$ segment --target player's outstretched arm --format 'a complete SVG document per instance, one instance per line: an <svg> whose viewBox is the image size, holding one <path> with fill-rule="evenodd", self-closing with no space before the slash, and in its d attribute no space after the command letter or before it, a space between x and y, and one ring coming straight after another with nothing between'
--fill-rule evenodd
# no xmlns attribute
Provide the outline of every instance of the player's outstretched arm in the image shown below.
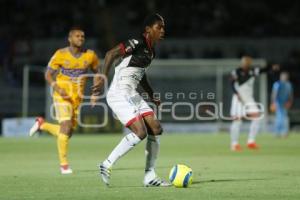
<svg viewBox="0 0 300 200"><path fill-rule="evenodd" d="M266 67L262 68L257 68L258 70L258 74L266 73L270 73L279 71L280 69L280 65L278 64L273 64L271 65L267 65Z"/></svg>

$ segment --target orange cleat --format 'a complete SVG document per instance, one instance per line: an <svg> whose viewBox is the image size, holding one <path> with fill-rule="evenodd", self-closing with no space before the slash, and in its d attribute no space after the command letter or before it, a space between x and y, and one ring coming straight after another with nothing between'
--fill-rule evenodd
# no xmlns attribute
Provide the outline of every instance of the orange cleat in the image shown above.
<svg viewBox="0 0 300 200"><path fill-rule="evenodd" d="M259 148L259 146L254 142L250 143L247 144L248 149L250 149L254 150Z"/></svg>
<svg viewBox="0 0 300 200"><path fill-rule="evenodd" d="M242 149L240 145L241 144L236 144L231 146L231 150L234 151L238 152L242 151Z"/></svg>

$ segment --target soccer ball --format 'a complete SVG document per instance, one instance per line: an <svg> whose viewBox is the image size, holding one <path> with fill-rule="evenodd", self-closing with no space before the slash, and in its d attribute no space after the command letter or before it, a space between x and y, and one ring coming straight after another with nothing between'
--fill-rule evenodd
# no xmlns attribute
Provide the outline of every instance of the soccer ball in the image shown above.
<svg viewBox="0 0 300 200"><path fill-rule="evenodd" d="M192 169L185 165L181 164L176 164L171 170L169 175L169 179L172 184L176 187L187 187L192 184Z"/></svg>

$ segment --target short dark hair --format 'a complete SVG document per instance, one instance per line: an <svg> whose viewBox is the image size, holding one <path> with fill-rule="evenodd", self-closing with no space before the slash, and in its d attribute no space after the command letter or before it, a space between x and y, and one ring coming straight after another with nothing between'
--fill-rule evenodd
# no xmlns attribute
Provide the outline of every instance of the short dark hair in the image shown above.
<svg viewBox="0 0 300 200"><path fill-rule="evenodd" d="M160 15L156 13L155 14L151 14L146 17L143 23L143 29L144 31L145 27L154 25L157 21L161 21L164 22L164 18Z"/></svg>
<svg viewBox="0 0 300 200"><path fill-rule="evenodd" d="M74 31L83 31L84 33L84 29L80 26L72 26L69 30L69 35Z"/></svg>

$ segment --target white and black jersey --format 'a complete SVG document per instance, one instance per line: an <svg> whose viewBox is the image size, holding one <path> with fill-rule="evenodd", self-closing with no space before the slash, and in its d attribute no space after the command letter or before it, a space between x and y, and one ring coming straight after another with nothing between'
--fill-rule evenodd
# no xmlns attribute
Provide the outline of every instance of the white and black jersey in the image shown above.
<svg viewBox="0 0 300 200"><path fill-rule="evenodd" d="M268 71L268 68L264 68L254 67L246 71L241 68L238 68L234 70L231 72L232 80L231 84L234 93L237 93L242 96L253 96L253 91L255 78L262 73Z"/></svg>
<svg viewBox="0 0 300 200"><path fill-rule="evenodd" d="M121 54L123 55L121 59L116 64L114 77L107 94L107 101L109 105L114 112L122 123L126 126L130 126L139 116L154 115L153 111L145 101L139 94L136 90L140 82L145 74L146 69L151 63L155 55L154 50L151 46L149 41L145 37L141 37L136 39L131 39L127 41L120 43Z"/></svg>
<svg viewBox="0 0 300 200"><path fill-rule="evenodd" d="M234 94L232 98L231 109L231 116L240 117L252 112L255 113L260 111L254 99L253 94L255 78L259 75L264 72L268 72L269 68L265 68L253 67L248 70L245 70L241 68L238 68L232 71L231 74L232 79L231 84Z"/></svg>
<svg viewBox="0 0 300 200"><path fill-rule="evenodd" d="M144 36L136 39L131 39L127 41L120 43L122 58L118 61L116 65L114 78L111 86L123 85L127 85L133 89L136 89L139 83L143 77L145 73L146 69L151 63L155 55L154 49L151 46L148 40Z"/></svg>

